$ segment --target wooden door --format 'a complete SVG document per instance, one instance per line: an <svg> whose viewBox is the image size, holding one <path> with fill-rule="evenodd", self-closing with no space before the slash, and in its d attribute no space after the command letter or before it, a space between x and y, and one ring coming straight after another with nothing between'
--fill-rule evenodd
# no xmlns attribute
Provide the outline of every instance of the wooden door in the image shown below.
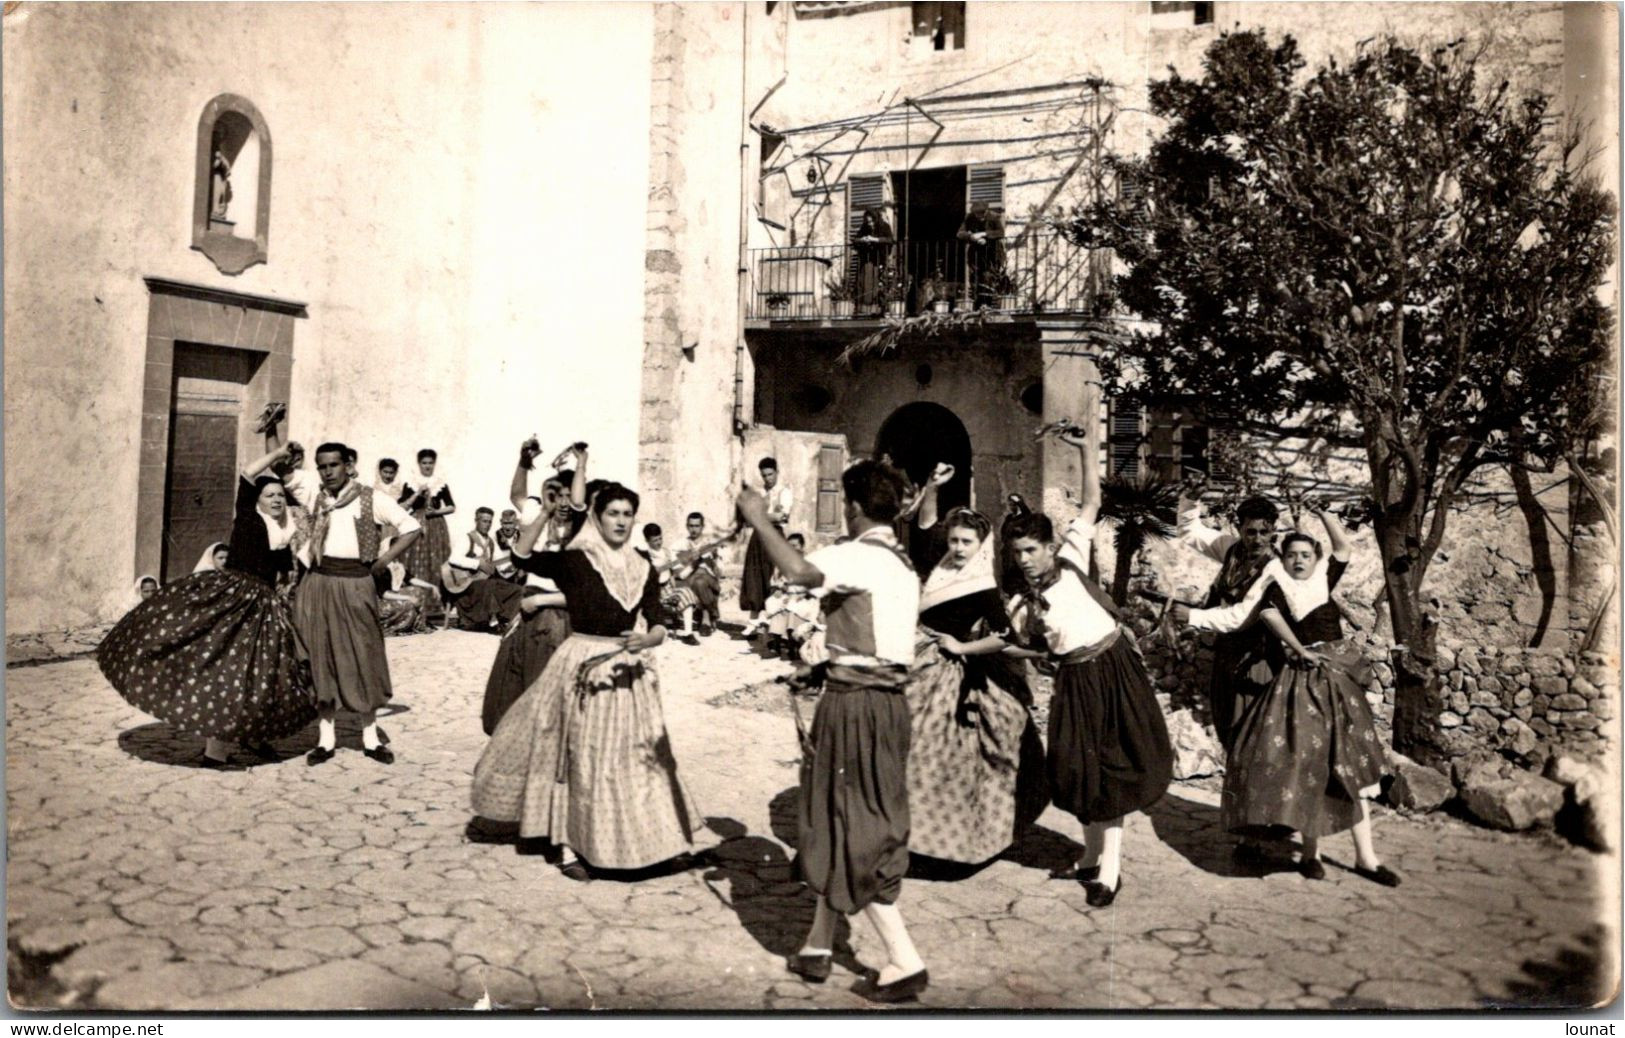
<svg viewBox="0 0 1625 1038"><path fill-rule="evenodd" d="M844 444L820 444L818 456L816 529L820 533L844 534L843 491L841 481L845 455Z"/></svg>
<svg viewBox="0 0 1625 1038"><path fill-rule="evenodd" d="M250 361L241 351L177 344L165 492L165 522L163 578L166 583L189 574L211 542L229 542L233 520L238 466L238 440Z"/></svg>

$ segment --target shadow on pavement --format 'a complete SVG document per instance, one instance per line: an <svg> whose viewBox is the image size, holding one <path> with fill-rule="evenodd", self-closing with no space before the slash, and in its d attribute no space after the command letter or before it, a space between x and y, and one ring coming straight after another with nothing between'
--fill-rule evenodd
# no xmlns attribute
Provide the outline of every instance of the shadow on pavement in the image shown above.
<svg viewBox="0 0 1625 1038"><path fill-rule="evenodd" d="M1204 872L1223 877L1258 878L1272 873L1297 870L1288 850L1278 839L1265 842L1267 859L1256 864L1237 861L1234 856L1236 839L1220 828L1220 808L1180 797L1171 791L1144 812L1151 820L1157 838Z"/></svg>
<svg viewBox="0 0 1625 1038"><path fill-rule="evenodd" d="M203 737L180 731L161 721L155 721L120 732L117 742L122 751L143 761L180 767L203 769ZM234 765L250 768L275 765L299 758L318 743L318 725L314 720L295 734L271 741L270 745L279 753L280 761L262 760L240 747L235 747L229 761ZM341 712L336 719L337 745L341 748L361 748L361 725L358 716ZM411 708L401 704L389 704L378 711L379 719L408 712ZM391 740L386 728L380 726L381 741L388 745Z"/></svg>
<svg viewBox="0 0 1625 1038"><path fill-rule="evenodd" d="M745 826L730 818L707 818L707 825L725 841L708 854L712 867L702 876L709 890L736 915L745 931L770 953L785 959L799 950L814 917L815 896L798 877L794 863L781 840L750 834ZM775 796L769 809L775 836L787 825L793 838L798 791L793 787ZM850 922L843 918L837 922L835 963L862 976L869 969L857 960L850 947Z"/></svg>
<svg viewBox="0 0 1625 1038"><path fill-rule="evenodd" d="M1615 1000L1620 992L1618 970L1604 946L1605 934L1601 926L1592 926L1548 959L1528 959L1521 966L1523 975L1507 982L1505 996L1487 996L1479 1000L1485 1007L1536 1009L1588 1009Z"/></svg>

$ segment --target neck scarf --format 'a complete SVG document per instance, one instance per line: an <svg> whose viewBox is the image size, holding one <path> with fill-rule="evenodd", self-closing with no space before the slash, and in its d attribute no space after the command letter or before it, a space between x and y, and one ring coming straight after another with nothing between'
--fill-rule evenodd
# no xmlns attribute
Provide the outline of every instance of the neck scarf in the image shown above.
<svg viewBox="0 0 1625 1038"><path fill-rule="evenodd" d="M950 565L950 556L945 555L931 571L923 587L920 603L921 613L940 604L997 587L993 564L993 538L990 534L983 538L976 552L963 566L955 567Z"/></svg>
<svg viewBox="0 0 1625 1038"><path fill-rule="evenodd" d="M199 559L193 570L193 574L216 570L217 568L213 560L213 555L218 549L228 547L222 542L215 542L208 547Z"/></svg>
<svg viewBox="0 0 1625 1038"><path fill-rule="evenodd" d="M1301 621L1316 609L1330 601L1330 592L1328 576L1329 556L1319 559L1309 575L1301 580L1293 577L1283 569L1275 581L1280 590L1293 620Z"/></svg>
<svg viewBox="0 0 1625 1038"><path fill-rule="evenodd" d="M321 561L332 513L356 500L362 494L362 487L353 480L346 483L335 497L331 497L324 491L318 494L314 505L303 521L299 537L300 543L309 543L313 565L319 565ZM362 531L358 528L358 544L365 553L365 545L361 538ZM370 513L370 507L363 510Z"/></svg>
<svg viewBox="0 0 1625 1038"><path fill-rule="evenodd" d="M566 550L579 551L585 554L601 578L610 595L628 612L636 611L642 599L644 589L651 567L649 561L633 548L630 536L619 548L612 547L604 536L599 518L590 514L578 534L571 540Z"/></svg>
<svg viewBox="0 0 1625 1038"><path fill-rule="evenodd" d="M1022 642L1029 647L1048 647L1047 636L1043 619L1050 607L1042 592L1058 584L1063 572L1069 572L1076 577L1086 592L1115 620L1119 615L1118 607L1086 573L1067 558L1057 557L1050 571L1035 583L1028 582L1019 594L1020 608L1024 609L1024 623L1020 632Z"/></svg>
<svg viewBox="0 0 1625 1038"><path fill-rule="evenodd" d="M1248 558L1243 542L1238 541L1228 550L1219 575L1213 587L1213 593L1217 600L1214 604L1227 605L1240 601L1274 558L1273 553L1256 558Z"/></svg>

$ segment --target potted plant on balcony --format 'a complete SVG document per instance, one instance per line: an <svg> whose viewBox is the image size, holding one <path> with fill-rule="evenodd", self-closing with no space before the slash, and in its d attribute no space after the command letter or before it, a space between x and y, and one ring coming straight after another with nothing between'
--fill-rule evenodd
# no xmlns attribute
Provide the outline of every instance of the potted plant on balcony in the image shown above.
<svg viewBox="0 0 1625 1038"><path fill-rule="evenodd" d="M894 317L905 316L907 294L912 281L905 277L894 267L885 267L878 278L877 290L878 298L884 304L886 315Z"/></svg>
<svg viewBox="0 0 1625 1038"><path fill-rule="evenodd" d="M990 286L994 294L998 296L1000 309L1006 311L1013 311L1020 308L1020 300L1014 279L1006 272L1000 270L990 278Z"/></svg>
<svg viewBox="0 0 1625 1038"><path fill-rule="evenodd" d="M950 306L950 292L939 264L933 274L922 283L920 301L922 308L927 307L938 313L948 313Z"/></svg>
<svg viewBox="0 0 1625 1038"><path fill-rule="evenodd" d="M848 318L853 317L854 303L852 286L847 282L844 276L832 273L825 281L826 296L830 300L833 317Z"/></svg>
<svg viewBox="0 0 1625 1038"><path fill-rule="evenodd" d="M777 292L766 295L765 302L770 313L774 317L783 317L788 311L790 300L788 293Z"/></svg>

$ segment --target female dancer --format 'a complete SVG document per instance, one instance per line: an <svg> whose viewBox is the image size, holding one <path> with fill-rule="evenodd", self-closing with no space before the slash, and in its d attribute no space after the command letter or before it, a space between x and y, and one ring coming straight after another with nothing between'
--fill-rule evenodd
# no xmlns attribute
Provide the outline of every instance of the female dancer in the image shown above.
<svg viewBox="0 0 1625 1038"><path fill-rule="evenodd" d="M1235 742L1226 770L1221 803L1221 822L1229 830L1245 836L1287 827L1302 834L1299 872L1312 881L1326 878L1318 844L1325 835L1352 829L1358 875L1386 886L1398 886L1400 877L1381 863L1373 847L1369 811L1363 796L1376 790L1384 773L1384 755L1363 690L1367 667L1357 648L1344 641L1339 608L1329 595L1346 570L1351 548L1338 519L1318 505L1309 506L1324 526L1332 552L1323 558L1320 544L1306 533L1295 532L1282 539L1280 560L1269 564L1241 602L1225 610L1190 610L1189 622L1218 630L1237 629L1257 615L1275 636L1277 653L1284 649L1287 659L1274 661L1276 678L1265 694L1253 698L1237 721Z"/></svg>
<svg viewBox="0 0 1625 1038"><path fill-rule="evenodd" d="M159 590L117 624L97 650L98 665L111 684L132 705L178 728L206 738L204 766L225 767L229 756L228 739L242 742L261 758L278 759L267 741L297 732L316 717L315 698L279 580L293 572L290 543L298 527L289 517L282 482L265 471L289 452L282 446L244 469L239 480L234 523L226 568L194 573Z"/></svg>
<svg viewBox="0 0 1625 1038"><path fill-rule="evenodd" d="M1012 518L1005 531L1027 587L1010 603L1012 626L1026 645L1043 651L1015 650L1026 657L1047 655L1058 665L1049 721L1048 757L1051 791L1055 804L1078 818L1084 827L1084 855L1061 876L1075 875L1087 885L1087 902L1096 908L1110 905L1121 888L1121 842L1124 816L1154 804L1165 792L1172 778L1172 752L1166 726L1136 647L1117 622L1115 606L1086 574L1100 498L1098 460L1077 431L1067 428L1056 435L1080 449L1083 475L1083 509L1065 532L1065 546L1056 545L1052 523L1040 512Z"/></svg>
<svg viewBox="0 0 1625 1038"><path fill-rule="evenodd" d="M488 677L482 704L482 728L487 735L493 734L506 711L540 678L558 647L570 636L570 624L564 596L554 582L532 573L524 574L525 591L519 616L504 635ZM526 527L540 524L540 532L529 542L521 538L509 546L511 563L518 569L516 556L522 543L525 551L559 552L581 527L580 518L586 516L586 448L571 448L576 462L566 481L558 476L544 481L541 500L524 495L529 472L540 449L533 439L521 444L519 463L514 475L514 497Z"/></svg>
<svg viewBox="0 0 1625 1038"><path fill-rule="evenodd" d="M516 546L516 565L556 581L566 598L573 633L553 655L541 677L506 713L474 771L473 807L481 818L519 823L521 839L541 839L571 848L579 858L562 869L569 879L591 880L593 867L625 870L650 866L689 851L701 819L679 777L663 718L655 662L645 651L664 642L666 630L656 623L640 633L637 623L659 610L659 582L650 565L631 545L639 498L631 489L610 482L591 499L590 518L565 551L528 554L542 528L539 522L527 527Z"/></svg>
<svg viewBox="0 0 1625 1038"><path fill-rule="evenodd" d="M919 604L923 643L916 657L908 690L912 729L908 768L910 811L910 851L970 865L989 860L1010 846L1020 825L1032 822L1044 806L1026 795L1018 816L1018 777L1024 744L1037 748L1038 740L1028 709L1032 698L1020 664L1004 654L1009 622L994 576L991 522L977 512L960 507L943 519L949 550L927 577Z"/></svg>
<svg viewBox="0 0 1625 1038"><path fill-rule="evenodd" d="M441 567L450 557L452 548L446 518L457 510L451 492L444 479L436 476L437 454L432 448L418 451L419 475L406 482L400 502L422 526L423 534L407 551L403 560L411 576L432 583L440 579Z"/></svg>

